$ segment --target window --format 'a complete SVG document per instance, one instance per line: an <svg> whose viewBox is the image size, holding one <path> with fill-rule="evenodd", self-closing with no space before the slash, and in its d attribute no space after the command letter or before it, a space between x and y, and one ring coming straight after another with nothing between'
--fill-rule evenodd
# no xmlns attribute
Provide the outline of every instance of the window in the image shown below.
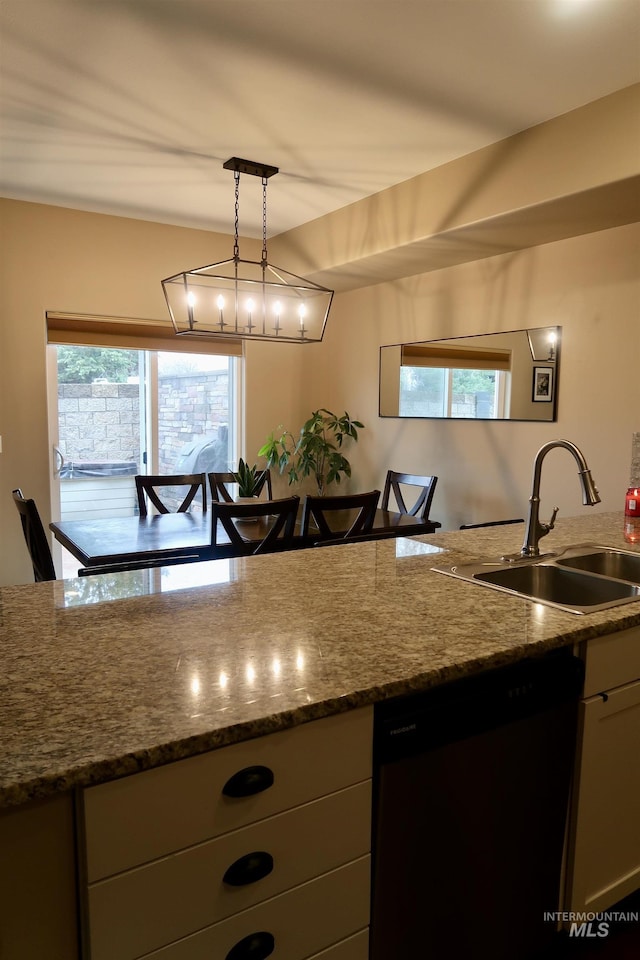
<svg viewBox="0 0 640 960"><path fill-rule="evenodd" d="M64 345L50 348L56 352L57 394L56 429L57 475L60 485L60 518L65 519L127 515L136 511L134 476L138 473L188 473L229 470L237 460L238 439L237 358Z"/></svg>

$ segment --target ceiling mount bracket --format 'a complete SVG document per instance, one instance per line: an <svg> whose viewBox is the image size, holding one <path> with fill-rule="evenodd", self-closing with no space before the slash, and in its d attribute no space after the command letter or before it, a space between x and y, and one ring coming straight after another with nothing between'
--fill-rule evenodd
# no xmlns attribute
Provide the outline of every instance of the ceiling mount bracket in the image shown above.
<svg viewBox="0 0 640 960"><path fill-rule="evenodd" d="M244 174L252 175L266 179L279 172L279 168L274 166L263 164L248 160L236 157L232 157L223 164L223 168Z"/></svg>

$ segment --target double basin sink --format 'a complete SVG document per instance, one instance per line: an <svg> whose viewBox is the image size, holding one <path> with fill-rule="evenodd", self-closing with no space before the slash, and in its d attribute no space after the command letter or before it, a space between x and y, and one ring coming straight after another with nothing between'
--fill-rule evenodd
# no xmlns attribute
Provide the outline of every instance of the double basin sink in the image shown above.
<svg viewBox="0 0 640 960"><path fill-rule="evenodd" d="M596 545L587 544L567 548L562 553L534 558L523 558L512 561L486 561L448 567L432 568L438 572L579 615L599 611L640 600L640 554Z"/></svg>

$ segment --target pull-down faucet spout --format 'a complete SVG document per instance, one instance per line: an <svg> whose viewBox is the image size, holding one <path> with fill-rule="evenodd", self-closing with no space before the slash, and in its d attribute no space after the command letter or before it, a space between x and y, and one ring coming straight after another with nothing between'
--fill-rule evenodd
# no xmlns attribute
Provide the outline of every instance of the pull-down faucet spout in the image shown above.
<svg viewBox="0 0 640 960"><path fill-rule="evenodd" d="M560 447L567 449L573 456L578 464L578 474L582 488L584 506L592 506L600 502L600 497L583 454L577 446L569 441L560 439L548 442L539 449L535 457L533 469L532 490L529 500L529 509L524 541L520 554L524 557L536 557L540 555L538 541L553 529L558 511L558 506L554 509L549 523L542 523L539 519L540 487L542 463L547 453L553 448Z"/></svg>

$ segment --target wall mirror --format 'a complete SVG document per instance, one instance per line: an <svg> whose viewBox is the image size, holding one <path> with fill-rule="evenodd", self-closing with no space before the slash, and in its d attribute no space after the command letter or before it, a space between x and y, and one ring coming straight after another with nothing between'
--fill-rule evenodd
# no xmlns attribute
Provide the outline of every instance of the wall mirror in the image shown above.
<svg viewBox="0 0 640 960"><path fill-rule="evenodd" d="M382 346L380 350L380 378L379 411L381 417L536 421L552 421L556 420L561 326L549 326L492 334Z"/></svg>

